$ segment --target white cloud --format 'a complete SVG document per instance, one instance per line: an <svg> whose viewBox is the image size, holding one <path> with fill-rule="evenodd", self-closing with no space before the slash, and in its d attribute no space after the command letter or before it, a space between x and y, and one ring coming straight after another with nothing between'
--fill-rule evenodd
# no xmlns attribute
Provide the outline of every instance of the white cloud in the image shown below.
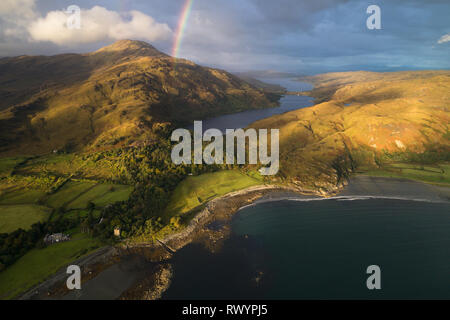
<svg viewBox="0 0 450 320"><path fill-rule="evenodd" d="M18 17L22 17L22 19L32 19L36 16L35 5L35 0L2 0L0 3L0 16L3 18L1 19L10 20L14 19Z"/></svg>
<svg viewBox="0 0 450 320"><path fill-rule="evenodd" d="M170 27L166 24L156 22L152 17L138 11L132 11L128 12L126 18L118 13L99 6L95 6L87 10L81 10L81 28L77 29L71 29L67 27L67 22L69 15L62 11L49 11L45 17L36 19L30 23L27 29L33 41L48 41L60 45L74 45L109 40L129 39L128 38L145 40L153 42L170 38L172 34Z"/></svg>
<svg viewBox="0 0 450 320"><path fill-rule="evenodd" d="M449 42L450 40L450 34L445 34L447 35L443 35L438 41L438 44L443 44L441 43Z"/></svg>
<svg viewBox="0 0 450 320"><path fill-rule="evenodd" d="M27 37L27 33L26 28L30 21L37 18L37 15L35 5L35 0L0 0L0 35L2 34L7 37L14 38L22 38Z"/></svg>

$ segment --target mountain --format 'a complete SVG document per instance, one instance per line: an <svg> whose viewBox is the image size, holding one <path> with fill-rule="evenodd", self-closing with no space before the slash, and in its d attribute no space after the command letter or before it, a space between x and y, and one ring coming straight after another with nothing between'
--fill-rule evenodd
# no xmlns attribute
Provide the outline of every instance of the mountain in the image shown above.
<svg viewBox="0 0 450 320"><path fill-rule="evenodd" d="M257 88L261 89L267 92L270 92L276 94L280 94L282 95L286 93L286 88L276 84L267 83L257 79L241 74L236 74L239 78L252 85Z"/></svg>
<svg viewBox="0 0 450 320"><path fill-rule="evenodd" d="M258 121L250 126L257 128L280 128L280 175L298 185L316 190L333 188L338 184L344 182L342 178L361 167L383 167L384 163L399 161L411 161L423 163L435 163L441 161L450 161L450 71L419 71L415 72L395 72L391 73L357 72L331 73L300 79L315 84L313 91L303 93L316 98L316 106L297 110Z"/></svg>
<svg viewBox="0 0 450 320"><path fill-rule="evenodd" d="M65 54L53 56L23 56L0 59L0 154L6 155L19 154L38 154L47 153L55 149L78 150L99 150L152 141L159 131L170 125L184 125L196 119L248 109L269 107L277 105L277 96L263 91L225 71L200 66L187 60L173 58L159 51L149 44L140 41L122 40L94 52L85 54Z"/></svg>
<svg viewBox="0 0 450 320"><path fill-rule="evenodd" d="M273 70L252 70L254 71L235 72L236 75L244 77L255 78L289 78L300 77L301 75L296 73L288 72L284 72Z"/></svg>

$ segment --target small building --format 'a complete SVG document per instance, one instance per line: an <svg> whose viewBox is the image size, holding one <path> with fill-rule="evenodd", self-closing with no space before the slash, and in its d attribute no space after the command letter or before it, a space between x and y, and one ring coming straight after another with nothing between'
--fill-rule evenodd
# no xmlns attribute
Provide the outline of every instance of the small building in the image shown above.
<svg viewBox="0 0 450 320"><path fill-rule="evenodd" d="M115 227L114 230L114 236L119 237L120 237L121 231L119 227Z"/></svg>
<svg viewBox="0 0 450 320"><path fill-rule="evenodd" d="M70 236L62 233L57 233L53 234L47 234L44 238L44 243L48 245L56 243L68 241L70 240Z"/></svg>

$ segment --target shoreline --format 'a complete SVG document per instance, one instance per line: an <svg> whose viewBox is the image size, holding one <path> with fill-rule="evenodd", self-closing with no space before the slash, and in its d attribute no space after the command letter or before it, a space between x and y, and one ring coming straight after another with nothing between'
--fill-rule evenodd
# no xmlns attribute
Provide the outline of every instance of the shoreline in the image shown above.
<svg viewBox="0 0 450 320"><path fill-rule="evenodd" d="M330 192L325 195L320 192L302 191L292 186L264 185L256 186L233 192L214 199L202 205L186 227L179 232L170 235L153 243L127 243L119 244L113 247L120 259L126 259L132 255L139 255L159 266L164 265L164 269L171 270L170 262L172 255L182 248L192 243L201 243L212 252L220 249L222 240L226 239L231 231L229 223L234 215L247 207L269 202L282 201L310 201L333 200L346 201L372 199L392 199L408 201L418 201L450 203L450 188L437 186L405 179L358 175L351 178L348 184ZM125 299L129 297L135 299L145 299L161 297L164 291L169 287L171 279L171 273L167 272L163 283L157 279L161 272L160 268L158 272L154 272L145 278L142 285L135 284L131 287L125 289L117 299ZM45 299L61 299L67 294L67 290L61 290L61 284L55 284L62 279L59 273L19 297L23 299L38 298ZM94 267L88 262L92 259L88 256L83 259L88 263L81 266L83 271L83 277L89 275L87 283L115 264L103 257L103 266ZM55 292L45 295L42 291L36 296L36 290L51 291ZM210 228L213 223L219 223L219 228Z"/></svg>
<svg viewBox="0 0 450 320"><path fill-rule="evenodd" d="M87 283L93 280L105 271L131 256L140 256L151 263L160 264L167 264L173 253L208 233L207 225L218 217L217 211L227 203L232 206L227 208L223 211L230 219L243 203L248 202L261 197L265 194L277 190L292 190L291 188L269 185L260 185L233 192L211 200L205 203L185 228L178 232L170 235L163 239L159 239L155 242L133 243L120 243L112 247L108 246L100 248L95 252L73 262L81 267L82 275L82 287ZM35 299L62 299L71 292L65 287L66 269L62 269L41 283L27 290L15 298L20 300ZM146 297L159 296L163 293L151 294L156 290L161 291L161 287L168 286L168 284L162 284L148 276L144 281L158 287L152 288L141 288ZM130 295L127 291L133 288L128 288L116 299L124 299ZM131 295L136 299L136 291ZM163 269L171 269L169 265ZM161 272L153 272L155 276ZM223 238L223 233L219 236ZM170 282L170 277L166 277Z"/></svg>

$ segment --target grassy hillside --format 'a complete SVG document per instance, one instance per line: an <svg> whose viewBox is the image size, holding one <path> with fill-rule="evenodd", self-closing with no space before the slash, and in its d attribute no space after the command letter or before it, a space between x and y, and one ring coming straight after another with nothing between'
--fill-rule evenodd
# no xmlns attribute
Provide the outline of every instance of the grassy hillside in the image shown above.
<svg viewBox="0 0 450 320"><path fill-rule="evenodd" d="M211 173L207 173L199 176L190 176L179 184L173 193L166 211L167 216L183 214L215 198L231 192L257 185L263 184L262 177L258 174L248 175L236 170L228 170Z"/></svg>
<svg viewBox="0 0 450 320"><path fill-rule="evenodd" d="M47 220L49 216L51 211L49 208L42 206L26 204L19 205L0 205L0 233L9 233L21 228L25 230L30 228L32 224L40 221L42 222Z"/></svg>
<svg viewBox="0 0 450 320"><path fill-rule="evenodd" d="M126 202L133 191L133 186L116 183L120 178L117 168L116 158L96 155L66 155L53 154L44 156L25 158L0 158L0 299L12 297L38 283L68 263L106 243L105 239L92 230L92 226L104 225L104 211L116 204ZM72 234L76 231L75 237L71 241L46 247L42 240L45 234L61 232ZM112 235L112 231L108 230L107 234Z"/></svg>
<svg viewBox="0 0 450 320"><path fill-rule="evenodd" d="M426 165L414 163L394 163L386 163L379 167L375 167L371 166L367 167L359 167L357 172L368 175L384 177L403 178L438 185L450 186L450 162L443 163L439 163L432 165Z"/></svg>
<svg viewBox="0 0 450 320"><path fill-rule="evenodd" d="M152 143L161 131L172 123L179 125L210 116L255 108L262 108L276 105L277 96L271 95L222 70L203 67L186 60L172 58L158 51L149 44L137 41L123 40L92 53L84 54L67 54L49 57L43 56L34 57L28 56L0 59L0 154L6 155L27 154L43 154L56 149L69 151L110 149L126 145L139 145Z"/></svg>
<svg viewBox="0 0 450 320"><path fill-rule="evenodd" d="M8 185L6 181L0 181L0 188L4 188L0 196L0 233L9 233L21 228L26 230L34 223L39 221L44 222L52 215L54 219L59 218L67 218L78 221L86 216L91 211L96 210L100 210L113 203L127 200L133 190L133 186L105 183L101 183L94 181L76 181L70 180L54 192L50 191L58 184L56 182L47 186L35 184L31 185L27 182L32 180L26 179L16 179L12 185ZM36 180L40 178L33 178ZM88 208L86 212L83 211Z"/></svg>
<svg viewBox="0 0 450 320"><path fill-rule="evenodd" d="M361 166L374 169L380 169L393 162L414 163L433 163L449 161L450 147L449 123L450 119L450 71L420 71L387 73L355 72L326 74L302 79L315 83L314 91L304 93L315 97L318 104L312 107L298 110L259 121L251 126L257 128L280 128L280 177L288 179L301 187L327 190L342 182L342 178Z"/></svg>
<svg viewBox="0 0 450 320"><path fill-rule="evenodd" d="M263 89L264 91L271 92L277 94L281 94L281 95L286 93L286 88L283 87L279 85L268 83L265 82L246 75L247 74L241 74L237 73L236 75L241 79L252 85L257 88Z"/></svg>
<svg viewBox="0 0 450 320"><path fill-rule="evenodd" d="M72 234L72 241L60 243L44 248L31 250L22 257L13 265L5 271L0 273L0 299L5 299L12 298L25 291L33 286L38 284L56 272L61 268L66 266L71 262L83 256L92 252L102 245L101 242L86 235L78 234Z"/></svg>

